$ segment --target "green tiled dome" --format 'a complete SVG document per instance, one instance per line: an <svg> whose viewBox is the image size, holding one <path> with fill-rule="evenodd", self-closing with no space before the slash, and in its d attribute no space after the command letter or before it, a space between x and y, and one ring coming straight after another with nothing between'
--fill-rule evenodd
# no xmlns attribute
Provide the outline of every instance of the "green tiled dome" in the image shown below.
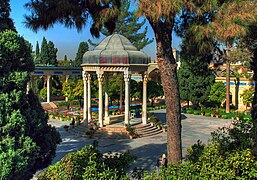
<svg viewBox="0 0 257 180"><path fill-rule="evenodd" d="M148 58L146 54L140 51L138 51L136 47L132 45L132 43L125 37L119 34L114 34L105 38L99 45L95 47L93 51L88 51L84 54L83 59L83 64L88 65L88 64L97 65L95 64L103 65L116 64L114 65L121 64L125 64L123 65L130 64L148 64Z"/></svg>

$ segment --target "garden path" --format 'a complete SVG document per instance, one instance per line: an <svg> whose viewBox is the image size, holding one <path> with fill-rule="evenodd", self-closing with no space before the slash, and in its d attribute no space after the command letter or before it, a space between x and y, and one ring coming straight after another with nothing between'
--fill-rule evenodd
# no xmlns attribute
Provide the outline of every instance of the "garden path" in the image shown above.
<svg viewBox="0 0 257 180"><path fill-rule="evenodd" d="M80 137L73 135L68 132L64 131L63 126L69 124L69 122L64 122L52 119L48 120L51 125L55 126L60 133L62 138L62 143L57 147L56 156L53 161L53 163L57 162L64 156L68 153L76 151L87 145L91 144L96 139L99 143L99 149L103 154L110 151L115 152L124 152L129 150L131 153L137 156L137 162L131 166L131 170L134 167L141 167L148 170L153 170L155 167L157 159L160 158L163 153L166 153L166 139L167 133L164 133L149 137L140 138L131 140L127 139L99 139ZM208 141L211 132L215 130L219 127L225 126L229 126L232 120L227 120L208 117L196 115L186 114L182 114L182 153L184 158L186 154L186 148L195 143L196 143L199 138L204 144ZM156 110L154 112L156 116L164 122L166 121L166 110Z"/></svg>

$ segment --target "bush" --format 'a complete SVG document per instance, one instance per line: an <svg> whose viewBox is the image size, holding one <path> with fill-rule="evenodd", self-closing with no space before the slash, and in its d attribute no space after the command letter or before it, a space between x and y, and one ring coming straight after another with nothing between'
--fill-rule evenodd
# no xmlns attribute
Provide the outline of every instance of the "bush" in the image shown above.
<svg viewBox="0 0 257 180"><path fill-rule="evenodd" d="M210 117L211 115L211 113L210 112L207 112L206 111L205 116Z"/></svg>
<svg viewBox="0 0 257 180"><path fill-rule="evenodd" d="M194 110L193 113L195 115L200 115L202 113L198 110Z"/></svg>
<svg viewBox="0 0 257 180"><path fill-rule="evenodd" d="M90 146L82 148L82 149L76 152L70 153L68 154L55 164L51 166L44 172L39 175L38 180L48 180L52 179L53 180L57 179L61 180L74 179L96 179L94 180L103 179L123 179L127 177L125 174L125 170L129 165L132 160L134 160L134 156L129 153L119 154L111 154L103 156L95 146L90 145Z"/></svg>
<svg viewBox="0 0 257 180"><path fill-rule="evenodd" d="M189 108L187 108L186 111L187 114L193 114L194 110L195 109Z"/></svg>
<svg viewBox="0 0 257 180"><path fill-rule="evenodd" d="M212 133L212 138L207 145L203 144L199 141L194 145L187 149L187 161L183 163L173 164L169 164L167 168L162 168L159 173L153 172L149 176L144 179L256 179L257 177L256 145L254 143L253 138L256 137L256 130L253 126L252 122L246 122L238 120L238 121L233 122L231 128L223 127Z"/></svg>
<svg viewBox="0 0 257 180"><path fill-rule="evenodd" d="M45 87L40 90L40 94L39 95L41 99L46 100L47 98L47 88Z"/></svg>

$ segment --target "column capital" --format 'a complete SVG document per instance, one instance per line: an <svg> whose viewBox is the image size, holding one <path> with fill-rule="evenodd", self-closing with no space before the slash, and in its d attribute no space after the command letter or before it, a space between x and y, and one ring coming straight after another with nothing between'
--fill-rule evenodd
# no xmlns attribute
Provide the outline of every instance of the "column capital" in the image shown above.
<svg viewBox="0 0 257 180"><path fill-rule="evenodd" d="M88 73L85 71L83 71L82 74L83 81L87 81L88 79Z"/></svg>
<svg viewBox="0 0 257 180"><path fill-rule="evenodd" d="M99 82L103 82L104 74L101 72L97 72L97 77Z"/></svg>
<svg viewBox="0 0 257 180"><path fill-rule="evenodd" d="M90 73L89 74L88 72L87 77L89 81L93 78L92 77Z"/></svg>
<svg viewBox="0 0 257 180"><path fill-rule="evenodd" d="M125 71L124 74L124 80L125 82L129 82L131 77L131 75L130 71Z"/></svg>
<svg viewBox="0 0 257 180"><path fill-rule="evenodd" d="M146 73L142 74L142 78L143 82L147 82L148 80L148 75L149 74Z"/></svg>

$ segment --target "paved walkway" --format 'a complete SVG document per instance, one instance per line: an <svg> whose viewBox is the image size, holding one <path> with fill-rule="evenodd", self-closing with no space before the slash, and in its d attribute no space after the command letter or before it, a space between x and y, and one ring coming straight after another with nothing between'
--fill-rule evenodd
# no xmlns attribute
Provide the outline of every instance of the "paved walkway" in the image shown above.
<svg viewBox="0 0 257 180"><path fill-rule="evenodd" d="M64 156L68 153L78 150L87 145L91 144L94 140L98 140L99 144L99 149L103 154L110 151L125 152L129 150L131 153L137 156L137 162L131 166L131 170L135 166L144 168L148 170L154 169L157 159L160 158L163 153L166 153L166 139L167 133L158 134L156 136L140 138L131 140L127 139L116 140L112 139L91 139L72 135L64 130L63 126L70 122L63 122L51 119L49 123L55 126L60 133L63 141L57 148L56 156L53 161L53 163L57 162ZM184 158L186 154L186 148L195 143L196 143L199 138L203 143L207 142L211 132L217 129L218 127L227 126L230 124L231 120L226 120L208 117L185 114L182 114L182 149ZM166 121L165 114L166 116L165 110L156 110L154 115L158 116L164 123Z"/></svg>

